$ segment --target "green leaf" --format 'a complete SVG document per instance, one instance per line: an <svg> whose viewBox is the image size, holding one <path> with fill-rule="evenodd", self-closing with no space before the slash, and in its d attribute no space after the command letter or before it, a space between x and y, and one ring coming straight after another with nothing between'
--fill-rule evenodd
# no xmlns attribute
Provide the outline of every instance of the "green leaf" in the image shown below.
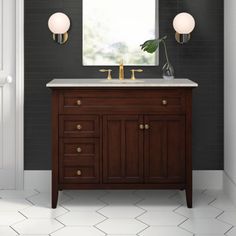
<svg viewBox="0 0 236 236"><path fill-rule="evenodd" d="M160 40L158 39L152 39L154 40L149 40L145 42L141 45L140 45L142 50L147 52L150 53L154 53L157 49L159 46Z"/></svg>
<svg viewBox="0 0 236 236"><path fill-rule="evenodd" d="M148 40L141 45L139 46L141 46L141 50L145 51L149 53L153 53L158 49L161 42L167 39L167 36L163 36L162 38L158 39Z"/></svg>

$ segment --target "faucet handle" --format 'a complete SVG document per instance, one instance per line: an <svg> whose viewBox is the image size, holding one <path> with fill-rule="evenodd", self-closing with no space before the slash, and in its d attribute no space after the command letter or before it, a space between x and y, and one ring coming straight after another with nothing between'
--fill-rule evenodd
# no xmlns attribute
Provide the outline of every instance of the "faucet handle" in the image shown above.
<svg viewBox="0 0 236 236"><path fill-rule="evenodd" d="M131 73L132 71L131 80L136 80L135 76L135 72L143 72L143 70L141 69L133 69L132 68Z"/></svg>
<svg viewBox="0 0 236 236"><path fill-rule="evenodd" d="M112 80L112 78L111 74L112 70L110 69L101 69L98 71L103 72L108 72L107 80Z"/></svg>

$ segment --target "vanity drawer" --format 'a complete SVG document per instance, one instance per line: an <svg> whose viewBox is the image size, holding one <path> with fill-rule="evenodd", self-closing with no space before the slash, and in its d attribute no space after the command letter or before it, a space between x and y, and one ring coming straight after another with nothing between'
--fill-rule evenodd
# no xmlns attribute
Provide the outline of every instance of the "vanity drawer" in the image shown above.
<svg viewBox="0 0 236 236"><path fill-rule="evenodd" d="M60 139L60 160L62 164L62 166L65 165L76 164L93 165L99 162L99 139L95 138L68 138L64 139Z"/></svg>
<svg viewBox="0 0 236 236"><path fill-rule="evenodd" d="M98 183L99 181L99 171L98 166L80 165L76 166L67 166L61 169L60 178L60 182L63 183Z"/></svg>
<svg viewBox="0 0 236 236"><path fill-rule="evenodd" d="M60 137L98 137L99 135L99 116L91 115L85 115L75 116L71 115L73 116L59 116L59 133Z"/></svg>
<svg viewBox="0 0 236 236"><path fill-rule="evenodd" d="M159 90L139 90L138 88L132 89L128 92L124 87L124 91L118 90L110 90L82 91L63 92L60 96L60 104L59 109L61 114L80 114L84 112L95 112L132 111L157 111L165 113L180 113L185 111L185 95L182 90L175 89L175 90L168 89L164 90L163 89Z"/></svg>

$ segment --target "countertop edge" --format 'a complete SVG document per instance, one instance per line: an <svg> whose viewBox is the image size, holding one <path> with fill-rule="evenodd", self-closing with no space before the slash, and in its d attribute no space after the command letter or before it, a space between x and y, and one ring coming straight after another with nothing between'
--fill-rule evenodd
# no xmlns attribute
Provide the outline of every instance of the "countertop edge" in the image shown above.
<svg viewBox="0 0 236 236"><path fill-rule="evenodd" d="M162 79L152 79L148 78L144 79L145 81L146 82L133 83L127 82L127 81L123 83L113 83L113 81L110 83L103 83L96 79L64 79L63 78L59 79L58 80L57 78L52 80L48 83L46 85L47 88L153 88L164 87L168 88L169 87L186 87L193 88L198 87L198 84L186 78L176 78L175 80L165 81Z"/></svg>
<svg viewBox="0 0 236 236"><path fill-rule="evenodd" d="M47 88L147 88L151 87L153 88L164 87L168 88L175 87L185 87L194 88L198 87L197 83L196 85L163 85L165 84L161 85L129 85L125 84L123 85L100 85L81 85L77 86L73 85L46 85Z"/></svg>

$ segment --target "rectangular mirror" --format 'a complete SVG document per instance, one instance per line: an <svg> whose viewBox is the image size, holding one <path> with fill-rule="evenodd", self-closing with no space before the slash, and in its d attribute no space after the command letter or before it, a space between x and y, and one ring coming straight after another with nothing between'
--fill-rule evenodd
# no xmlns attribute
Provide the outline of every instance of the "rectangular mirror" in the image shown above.
<svg viewBox="0 0 236 236"><path fill-rule="evenodd" d="M158 4L158 0L83 0L83 65L87 66L116 65L123 59L125 65L135 65L148 66L159 65L158 52L151 54L141 51L140 45L145 41L149 39L159 38Z"/></svg>

